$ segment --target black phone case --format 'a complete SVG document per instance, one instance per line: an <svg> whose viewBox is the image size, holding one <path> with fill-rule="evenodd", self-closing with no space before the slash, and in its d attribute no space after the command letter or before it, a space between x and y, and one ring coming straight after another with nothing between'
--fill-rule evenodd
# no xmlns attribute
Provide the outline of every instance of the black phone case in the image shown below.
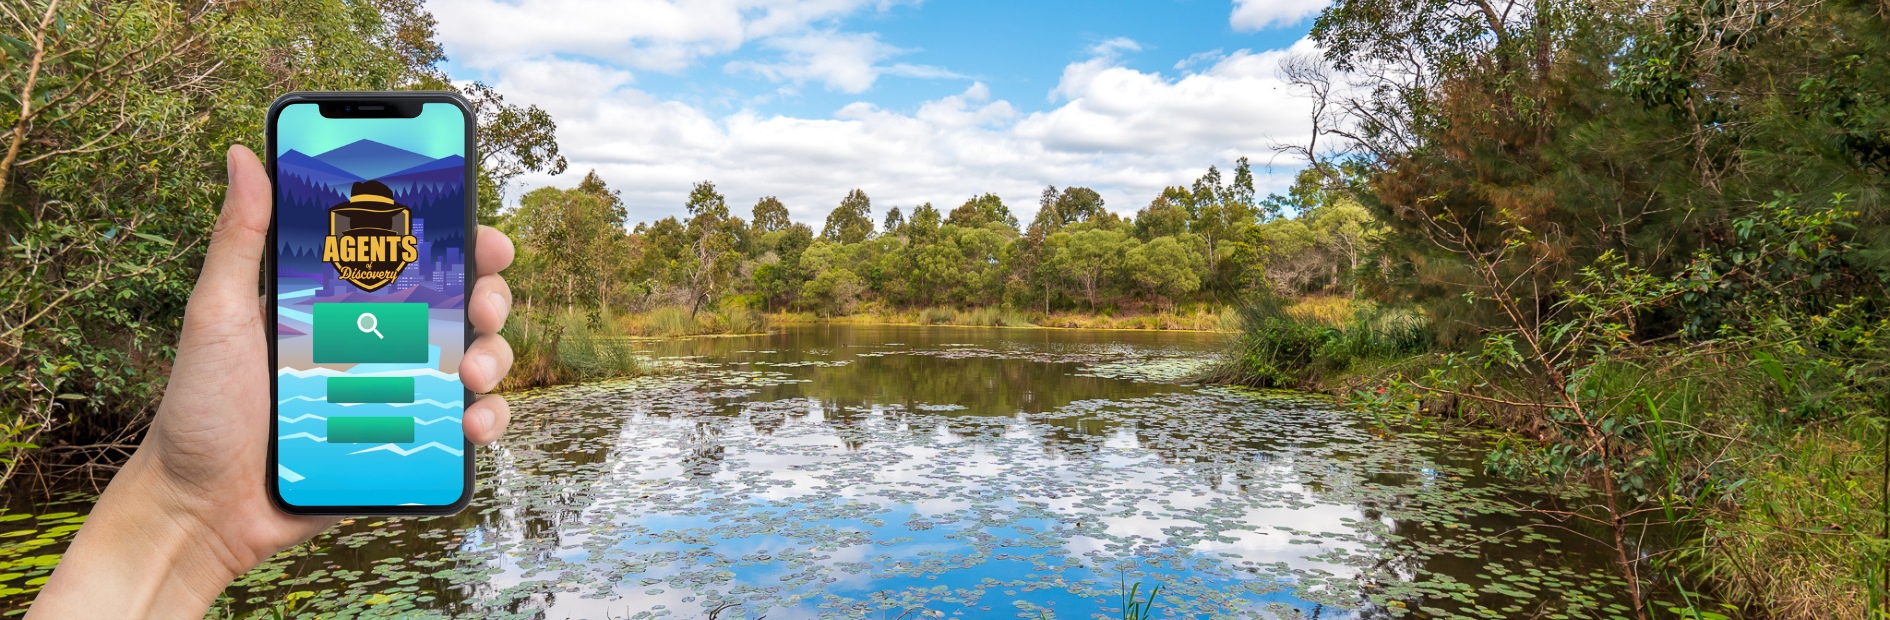
<svg viewBox="0 0 1890 620"><path fill-rule="evenodd" d="M287 514L303 516L435 516L456 514L468 506L474 491L474 445L463 439L463 483L461 496L451 504L430 506L393 505L343 506L304 506L289 504L281 498L277 473L277 350L273 327L276 323L276 261L277 231L275 215L279 194L275 191L277 138L276 123L282 109L290 104L370 100L395 100L426 103L448 103L459 107L466 116L466 195L464 213L466 250L463 254L469 289L476 280L477 184L476 120L470 103L459 94L447 91L351 91L347 92L292 92L277 98L268 109L266 119L265 167L271 182L271 221L267 234L269 251L264 253L265 288L266 324L272 327L268 338L270 398L268 452L265 475L269 498L276 508ZM466 347L471 345L474 335L467 306L464 322ZM463 402L471 406L475 394L465 388Z"/></svg>

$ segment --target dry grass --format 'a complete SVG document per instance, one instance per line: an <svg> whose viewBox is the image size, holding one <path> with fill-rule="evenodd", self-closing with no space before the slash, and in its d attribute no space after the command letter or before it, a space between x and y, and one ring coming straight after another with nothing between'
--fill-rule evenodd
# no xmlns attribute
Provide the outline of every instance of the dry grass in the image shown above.
<svg viewBox="0 0 1890 620"><path fill-rule="evenodd" d="M1712 547L1701 559L1724 600L1761 604L1772 617L1787 620L1835 619L1862 620L1870 616L1866 607L1869 572L1858 535L1881 536L1882 455L1853 438L1830 430L1806 430L1782 448L1788 458L1742 458L1750 484L1746 486L1742 504L1737 511L1723 513L1703 539Z"/></svg>
<svg viewBox="0 0 1890 620"><path fill-rule="evenodd" d="M1358 311L1364 304L1352 298L1346 297L1321 295L1300 298L1292 305L1284 309L1286 313L1299 320L1324 324L1333 327L1342 327L1351 323L1357 315Z"/></svg>

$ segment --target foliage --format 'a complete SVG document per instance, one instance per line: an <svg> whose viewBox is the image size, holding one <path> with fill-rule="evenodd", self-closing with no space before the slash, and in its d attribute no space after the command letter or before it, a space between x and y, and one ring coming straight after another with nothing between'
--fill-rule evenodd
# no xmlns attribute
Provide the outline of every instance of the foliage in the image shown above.
<svg viewBox="0 0 1890 620"><path fill-rule="evenodd" d="M821 237L827 240L845 244L862 242L874 232L874 227L871 216L871 201L863 191L855 189L846 196L838 207L829 213Z"/></svg>
<svg viewBox="0 0 1890 620"><path fill-rule="evenodd" d="M752 225L757 233L767 233L783 230L790 226L789 214L784 204L773 196L767 196L757 201L752 210Z"/></svg>
<svg viewBox="0 0 1890 620"><path fill-rule="evenodd" d="M73 461L123 458L158 401L184 306L212 225L225 169L224 152L232 143L262 146L264 112L275 94L293 90L381 90L449 87L438 79L439 47L431 41L433 20L414 1L294 0L272 3L72 2L27 0L0 5L9 26L0 52L0 212L0 234L8 245L0 264L0 384L0 481L30 453L48 457L42 470L63 471ZM512 162L527 169L554 165L555 149L548 116L517 124L509 143L539 155L525 162L502 146L505 136L482 130L477 139L496 167ZM530 109L504 107L487 88L472 95L488 97L493 114Z"/></svg>
<svg viewBox="0 0 1890 620"><path fill-rule="evenodd" d="M534 190L521 198L519 208L509 216L507 229L515 238L518 255L511 273L515 298L537 300L567 307L598 308L622 289L624 282L614 271L599 265L617 265L625 262L621 201L591 174L578 188L565 190L549 187Z"/></svg>
<svg viewBox="0 0 1890 620"><path fill-rule="evenodd" d="M1018 220L996 195L987 193L971 198L959 207L952 210L945 223L965 228L981 228L991 224L1000 225L1014 233L1018 228ZM1096 205L1100 207L1099 197Z"/></svg>

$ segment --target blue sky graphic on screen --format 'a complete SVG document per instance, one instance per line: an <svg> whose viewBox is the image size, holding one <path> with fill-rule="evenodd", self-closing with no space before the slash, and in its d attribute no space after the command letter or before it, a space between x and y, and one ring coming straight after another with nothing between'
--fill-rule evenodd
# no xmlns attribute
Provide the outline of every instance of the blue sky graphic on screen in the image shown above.
<svg viewBox="0 0 1890 620"><path fill-rule="evenodd" d="M413 119L328 119L312 104L294 104L283 109L277 124L277 210L278 484L284 501L301 506L374 505L442 505L462 495L464 442L461 424L464 391L457 372L463 348L464 297L471 283L464 264L465 139L462 113L449 104L430 103Z"/></svg>

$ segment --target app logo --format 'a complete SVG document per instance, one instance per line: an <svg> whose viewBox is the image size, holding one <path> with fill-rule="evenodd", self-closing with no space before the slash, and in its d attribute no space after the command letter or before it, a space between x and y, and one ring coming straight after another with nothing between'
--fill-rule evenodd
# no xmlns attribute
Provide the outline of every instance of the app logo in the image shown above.
<svg viewBox="0 0 1890 620"><path fill-rule="evenodd" d="M323 261L334 265L341 279L364 291L375 291L393 283L402 271L417 258L417 240L412 234L412 214L409 208L394 201L392 191L379 180L353 183L350 201L329 209L329 235L324 239Z"/></svg>

